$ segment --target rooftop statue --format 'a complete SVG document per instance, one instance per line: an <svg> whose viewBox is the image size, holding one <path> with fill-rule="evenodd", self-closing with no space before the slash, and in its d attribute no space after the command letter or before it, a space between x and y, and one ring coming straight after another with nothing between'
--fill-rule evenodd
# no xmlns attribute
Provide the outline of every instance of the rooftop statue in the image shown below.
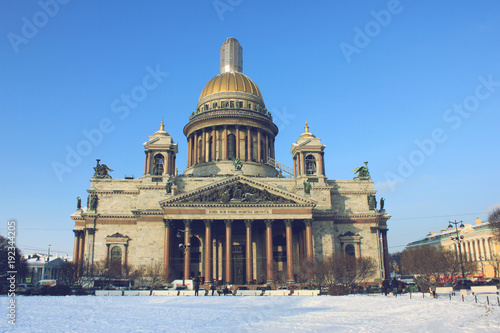
<svg viewBox="0 0 500 333"><path fill-rule="evenodd" d="M97 163L96 167L94 167L95 172L92 178L109 179L112 177L108 174L108 170L110 172L114 171L108 167L108 166L104 164L100 164L100 159L96 159Z"/></svg>
<svg viewBox="0 0 500 333"><path fill-rule="evenodd" d="M357 173L357 176L352 179L356 180L371 180L371 179L369 171L367 164L369 163L365 161L363 166L358 167L352 170L355 173Z"/></svg>
<svg viewBox="0 0 500 333"><path fill-rule="evenodd" d="M236 158L233 162L233 164L235 168L235 170L239 171L240 170L242 169L243 163L239 158Z"/></svg>

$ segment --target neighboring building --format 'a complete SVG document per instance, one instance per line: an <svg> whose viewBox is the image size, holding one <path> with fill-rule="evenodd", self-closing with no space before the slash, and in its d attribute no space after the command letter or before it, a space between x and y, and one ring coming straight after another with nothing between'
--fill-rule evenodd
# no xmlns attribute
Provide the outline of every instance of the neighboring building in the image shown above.
<svg viewBox="0 0 500 333"><path fill-rule="evenodd" d="M278 271L285 272L289 282L295 282L306 261L342 252L358 257L363 256L374 258L378 268L371 280L378 281L389 275L389 263L387 245L387 221L390 217L383 209L377 210L374 188L367 165L357 168L358 176L351 180L328 180L325 174L325 146L305 125L305 130L291 146L293 169L275 161L275 138L279 131L265 105L260 90L250 78L242 73L242 49L236 39L228 38L221 48L221 72L206 84L184 130L187 140L187 168L178 175L176 163L178 145L166 131L162 120L160 128L145 144L144 175L138 179L110 179L108 167L98 162L90 185L87 208L79 209L71 216L75 223L74 260L81 266L103 260L112 270L121 271L132 265L160 263L173 278L180 278L201 275L207 284L217 280L236 284L271 282ZM184 253L181 249L184 244L189 244Z"/></svg>
<svg viewBox="0 0 500 333"><path fill-rule="evenodd" d="M35 254L25 257L26 261L28 273L26 277L30 283L36 283L41 280L48 279L52 279L56 280L59 279L61 272L61 265L65 262L69 260L67 257L52 256L48 257L47 255Z"/></svg>
<svg viewBox="0 0 500 333"><path fill-rule="evenodd" d="M480 218L475 218L475 225L465 224L463 228L458 228L459 235L463 237L460 248L464 262L468 262L473 261L477 262L478 269L474 276L478 278L488 278L499 277L500 261L500 244L496 239L489 222L482 223ZM442 230L439 233L431 232L423 239L409 243L407 247L434 245L441 246L448 250L453 251L459 254L457 241L451 239L456 236L456 231L454 226L453 228Z"/></svg>

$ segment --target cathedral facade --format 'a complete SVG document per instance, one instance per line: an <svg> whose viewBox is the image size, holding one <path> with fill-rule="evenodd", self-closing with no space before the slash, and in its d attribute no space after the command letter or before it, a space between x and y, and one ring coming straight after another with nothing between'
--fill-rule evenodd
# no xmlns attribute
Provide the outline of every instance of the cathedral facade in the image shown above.
<svg viewBox="0 0 500 333"><path fill-rule="evenodd" d="M87 208L79 209L73 214L75 238L73 259L80 267L100 261L118 271L143 264L160 264L171 278L186 278L200 275L207 285L217 281L235 284L267 283L275 280L277 274L285 275L288 282L296 282L306 263L337 253L373 258L378 268L371 281L378 281L390 276L387 242L387 221L390 217L383 208L377 210L373 185L366 165L355 169L358 174L353 180L329 180L325 173L325 146L307 127L291 147L293 168L275 161L275 139L279 131L266 107L259 88L250 78L242 73L242 48L236 39L228 38L221 47L220 73L207 83L201 93L196 110L192 112L183 130L187 140L187 166L182 174L177 173L176 157L179 146L166 131L163 123L145 144L144 175L137 179L111 179L108 166L98 162L91 183Z"/></svg>

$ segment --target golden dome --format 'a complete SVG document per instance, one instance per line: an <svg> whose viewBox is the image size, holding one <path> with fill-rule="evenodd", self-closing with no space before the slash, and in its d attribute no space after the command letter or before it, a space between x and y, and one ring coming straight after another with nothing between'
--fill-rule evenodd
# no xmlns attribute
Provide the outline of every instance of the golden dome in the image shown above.
<svg viewBox="0 0 500 333"><path fill-rule="evenodd" d="M209 81L205 86L203 90L200 95L199 102L205 97L212 94L223 92L238 92L247 93L255 96L262 100L262 96L260 91L256 84L247 76L239 72L225 72L216 76Z"/></svg>

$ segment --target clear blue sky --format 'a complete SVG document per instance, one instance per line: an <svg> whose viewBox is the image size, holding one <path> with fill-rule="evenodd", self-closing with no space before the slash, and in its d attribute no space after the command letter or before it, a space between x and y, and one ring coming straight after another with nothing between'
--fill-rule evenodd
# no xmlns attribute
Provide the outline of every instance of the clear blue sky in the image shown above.
<svg viewBox="0 0 500 333"><path fill-rule="evenodd" d="M237 37L243 48L244 72L257 83L280 131L276 141L277 159L291 166L290 146L302 132L306 117L312 132L326 144L326 174L331 179L353 179L352 169L367 160L378 194L386 199L385 209L393 216L389 222L389 244L391 253L400 250L409 242L446 227L449 220L461 220L470 223L500 201L499 153L500 97L500 3L496 1L256 1L252 0L122 1L26 1L5 0L0 3L0 131L2 138L0 145L0 233L6 235L8 219L17 219L18 245L24 252L45 251L50 243L54 252L72 254L73 238L71 215L76 207L76 196L86 199L96 157L113 169L113 178L142 175L144 156L142 143L157 130L163 116L168 131L179 144L177 166L182 173L186 164L186 140L182 132L205 84L219 72L219 48L227 37ZM84 144L86 131L97 130L102 122L107 122L106 133L89 146ZM157 83L142 96L138 94L149 71L160 71ZM134 91L140 100L128 108L120 99ZM81 150L80 159L66 161L69 150ZM68 167L57 174L53 165Z"/></svg>

